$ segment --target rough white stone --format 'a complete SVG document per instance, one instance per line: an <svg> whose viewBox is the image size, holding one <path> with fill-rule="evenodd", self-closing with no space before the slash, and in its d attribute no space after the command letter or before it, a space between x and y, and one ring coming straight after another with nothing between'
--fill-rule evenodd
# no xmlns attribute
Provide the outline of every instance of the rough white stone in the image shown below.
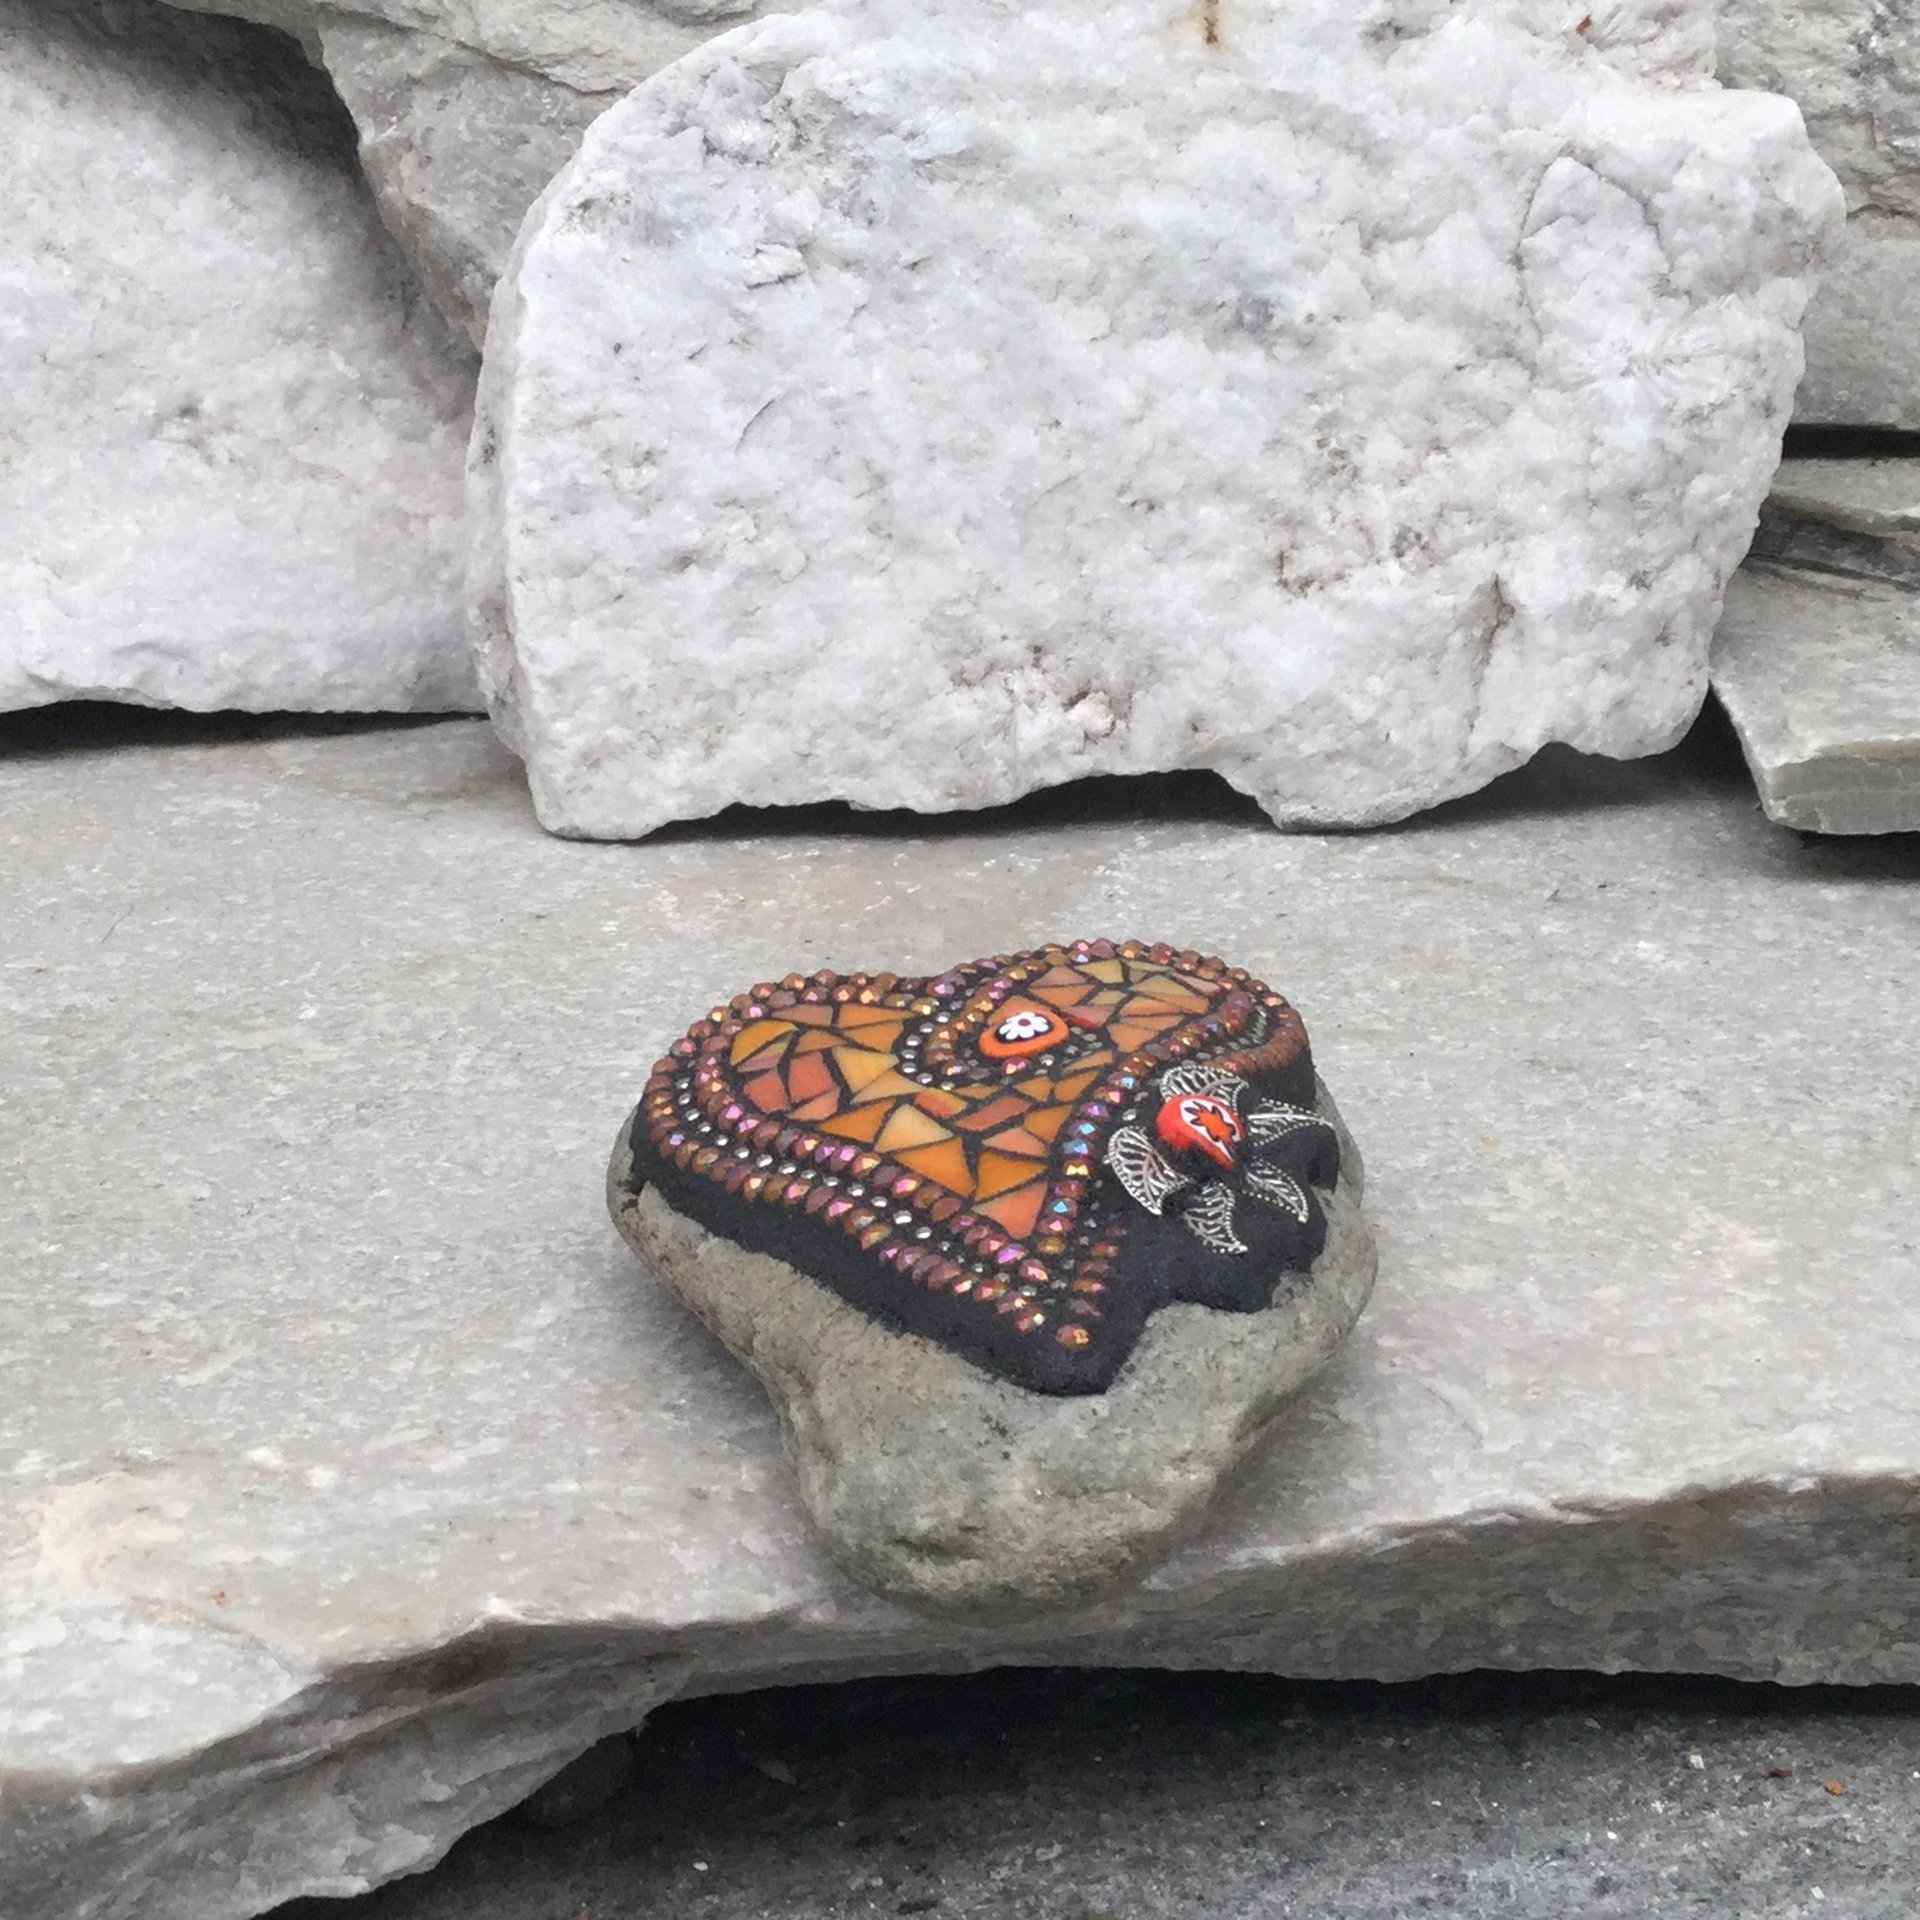
<svg viewBox="0 0 1920 1920"><path fill-rule="evenodd" d="M344 1893L429 1862L464 1829L666 1695L836 1674L1058 1660L1392 1677L1473 1666L1647 1668L1811 1681L1919 1680L1920 1392L1912 971L1920 914L1910 842L1803 842L1766 824L1740 765L1548 763L1400 835L1276 838L1252 811L1133 793L961 832L692 835L624 849L559 845L530 819L518 770L482 724L0 758L0 1165L0 1913L32 1920L236 1920L304 1890ZM925 966L1030 940L1037 925L1166 930L1255 965L1300 1007L1366 1159L1381 1278L1359 1327L1199 1537L1131 1594L1036 1631L972 1634L887 1609L839 1578L811 1538L764 1394L617 1239L601 1198L604 1152L660 1046L722 987L798 967Z"/></svg>
<svg viewBox="0 0 1920 1920"><path fill-rule="evenodd" d="M1846 192L1849 218L1806 320L1807 370L1795 404L1800 422L1920 429L1920 337L1911 318L1920 299L1920 10L1903 0L1721 0L1717 70L1727 85L1781 91L1800 104L1816 149L1836 171Z"/></svg>
<svg viewBox="0 0 1920 1920"><path fill-rule="evenodd" d="M496 299L474 448L472 600L484 687L551 829L623 837L738 802L977 807L1089 772L1214 767L1286 824L1386 822L1483 783L1555 738L1620 756L1668 745L1698 708L1719 596L1751 533L1799 368L1798 315L1840 197L1784 100L1719 91L1704 71L1708 5L1619 6L1580 34L1561 6L1273 0L1174 15L1158 0L1111 5L836 0L737 30L675 64L602 117L527 224Z"/></svg>
<svg viewBox="0 0 1920 1920"><path fill-rule="evenodd" d="M330 76L359 128L363 161L383 216L436 306L479 345L483 341L488 301L523 216L545 185L571 155L588 123L622 93L721 30L762 10L753 0L577 0L561 8L536 0L487 0L479 6L444 0L352 0L175 0L293 32Z"/></svg>
<svg viewBox="0 0 1920 1920"><path fill-rule="evenodd" d="M572 156L589 122L621 96L618 91L582 92L442 36L329 10L317 14L314 27L325 65L360 131L360 157L382 213L432 301L477 344L483 344L488 302L523 218L538 193ZM632 73L634 83L653 68Z"/></svg>
<svg viewBox="0 0 1920 1920"><path fill-rule="evenodd" d="M1750 559L1731 585L1712 657L1713 686L1736 726L1768 816L1784 825L1828 833L1920 831L1920 459L1790 462L1782 466Z"/></svg>
<svg viewBox="0 0 1920 1920"><path fill-rule="evenodd" d="M0 254L0 710L82 697L195 708L448 710L477 704L458 593L462 456L473 380L470 354L419 300L353 169L350 131L322 82L284 43L248 28L150 6L63 0L0 0L0 125L6 128L7 211Z"/></svg>

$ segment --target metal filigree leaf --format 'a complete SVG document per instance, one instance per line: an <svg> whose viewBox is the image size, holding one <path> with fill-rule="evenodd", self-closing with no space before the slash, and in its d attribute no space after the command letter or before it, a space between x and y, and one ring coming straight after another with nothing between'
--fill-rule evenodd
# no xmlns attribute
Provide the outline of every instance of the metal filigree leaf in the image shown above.
<svg viewBox="0 0 1920 1920"><path fill-rule="evenodd" d="M1176 1170L1143 1131L1132 1127L1122 1127L1111 1136L1106 1151L1107 1162L1130 1197L1155 1216L1161 1214L1168 1199L1192 1183Z"/></svg>
<svg viewBox="0 0 1920 1920"><path fill-rule="evenodd" d="M1328 1130L1328 1123L1316 1112L1280 1103L1266 1103L1256 1107L1244 1116L1250 1141L1258 1146L1310 1129Z"/></svg>
<svg viewBox="0 0 1920 1920"><path fill-rule="evenodd" d="M1207 1184L1183 1210L1181 1217L1191 1232L1212 1251L1224 1255L1241 1255L1249 1251L1234 1230L1234 1191L1226 1183L1215 1181Z"/></svg>
<svg viewBox="0 0 1920 1920"><path fill-rule="evenodd" d="M1289 1174L1264 1164L1252 1163L1247 1166L1245 1175L1248 1188L1256 1197L1291 1214L1295 1219L1304 1224L1310 1219L1310 1202L1305 1188Z"/></svg>
<svg viewBox="0 0 1920 1920"><path fill-rule="evenodd" d="M1163 1096L1173 1098L1194 1094L1210 1095L1236 1105L1248 1085L1240 1075L1203 1063L1189 1061L1170 1068L1161 1078L1159 1085Z"/></svg>

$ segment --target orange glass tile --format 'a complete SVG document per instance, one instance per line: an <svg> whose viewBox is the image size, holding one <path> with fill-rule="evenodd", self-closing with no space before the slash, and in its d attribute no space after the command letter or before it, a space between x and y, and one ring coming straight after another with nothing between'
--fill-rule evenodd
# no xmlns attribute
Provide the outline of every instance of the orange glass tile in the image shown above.
<svg viewBox="0 0 1920 1920"><path fill-rule="evenodd" d="M906 1150L896 1156L902 1165L913 1172L936 1181L950 1192L963 1197L969 1197L973 1190L974 1175L963 1147L957 1139L950 1137L941 1143Z"/></svg>
<svg viewBox="0 0 1920 1920"><path fill-rule="evenodd" d="M782 1011L779 1017L785 1021L808 1027L821 1028L834 1026L836 1009L828 1005L800 1004Z"/></svg>
<svg viewBox="0 0 1920 1920"><path fill-rule="evenodd" d="M782 1021L760 1020L745 1026L733 1039L729 1048L729 1063L737 1067L773 1041L786 1041L792 1039L792 1028Z"/></svg>
<svg viewBox="0 0 1920 1920"><path fill-rule="evenodd" d="M742 1089L745 1098L765 1113L772 1113L786 1109L791 1104L782 1076L776 1072L759 1074L744 1082Z"/></svg>
<svg viewBox="0 0 1920 1920"><path fill-rule="evenodd" d="M737 1065L743 1076L773 1069L782 1064L791 1052L795 1037L794 1029L787 1029L780 1038L763 1045Z"/></svg>
<svg viewBox="0 0 1920 1920"><path fill-rule="evenodd" d="M802 1032L795 1042L793 1050L795 1054L804 1054L831 1049L845 1044L844 1036L830 1030L813 1030Z"/></svg>
<svg viewBox="0 0 1920 1920"><path fill-rule="evenodd" d="M838 1025L849 1032L862 1031L892 1023L896 1025L903 1024L904 1016L897 1010L871 1005L849 1004L838 1009Z"/></svg>
<svg viewBox="0 0 1920 1920"><path fill-rule="evenodd" d="M824 1094L838 1094L838 1086L829 1069L827 1061L818 1052L797 1057L788 1069L787 1078L791 1098L795 1101L807 1101Z"/></svg>
<svg viewBox="0 0 1920 1920"><path fill-rule="evenodd" d="M1031 992L1035 999L1059 1009L1077 1007L1093 993L1091 982L1077 981L1070 984L1049 985L1044 982L1036 983Z"/></svg>
<svg viewBox="0 0 1920 1920"><path fill-rule="evenodd" d="M825 1118L820 1123L820 1130L838 1137L870 1144L887 1117L887 1110L882 1106L876 1105Z"/></svg>
<svg viewBox="0 0 1920 1920"><path fill-rule="evenodd" d="M1055 965L1032 983L1032 991L1050 987L1063 987L1085 989L1088 984L1083 971L1067 965Z"/></svg>
<svg viewBox="0 0 1920 1920"><path fill-rule="evenodd" d="M1047 1143L1053 1142L1059 1130L1073 1110L1069 1105L1063 1104L1036 1109L1028 1117L1025 1124L1028 1131Z"/></svg>
<svg viewBox="0 0 1920 1920"><path fill-rule="evenodd" d="M983 1150L980 1156L976 1193L983 1200L1035 1179L1036 1169L1032 1160L997 1153L990 1150Z"/></svg>
<svg viewBox="0 0 1920 1920"><path fill-rule="evenodd" d="M1138 991L1183 1012L1202 1012L1208 1004L1207 996L1190 983L1183 975L1164 975L1142 983Z"/></svg>
<svg viewBox="0 0 1920 1920"><path fill-rule="evenodd" d="M1039 1138L1023 1127L1008 1127L1000 1130L987 1137L983 1145L992 1151L1020 1156L1030 1159L1045 1159L1050 1151L1049 1143Z"/></svg>
<svg viewBox="0 0 1920 1920"><path fill-rule="evenodd" d="M1045 1182L1036 1180L1021 1188L985 1203L978 1209L1007 1231L1022 1239L1031 1235L1037 1222L1045 1191Z"/></svg>
<svg viewBox="0 0 1920 1920"><path fill-rule="evenodd" d="M856 1094L879 1078L895 1069L895 1060L891 1054L843 1044L835 1051L834 1060L841 1076L850 1090Z"/></svg>
<svg viewBox="0 0 1920 1920"><path fill-rule="evenodd" d="M918 1084L893 1069L873 1079L849 1097L852 1103L861 1105L880 1100L894 1100L904 1096L912 1096L921 1090Z"/></svg>
<svg viewBox="0 0 1920 1920"><path fill-rule="evenodd" d="M936 1118L949 1119L968 1111L972 1103L954 1093L938 1088L921 1087L913 1096L913 1103L922 1111Z"/></svg>
<svg viewBox="0 0 1920 1920"><path fill-rule="evenodd" d="M1130 1051L1146 1045L1161 1035L1167 1025L1178 1017L1169 1015L1164 1020L1152 1017L1133 1017L1115 1021L1107 1031L1115 1046L1124 1051Z"/></svg>
<svg viewBox="0 0 1920 1920"><path fill-rule="evenodd" d="M1027 1112L1029 1101L1015 1093L1002 1093L967 1115L957 1118L956 1124L970 1131L990 1128L1021 1117ZM1050 1084L1042 1076L1042 1084Z"/></svg>
<svg viewBox="0 0 1920 1920"><path fill-rule="evenodd" d="M796 1120L811 1122L823 1120L839 1111L844 1103L836 1086L832 1091L807 1100L793 1109L791 1117Z"/></svg>
<svg viewBox="0 0 1920 1920"><path fill-rule="evenodd" d="M951 1131L912 1104L895 1107L874 1142L879 1150L891 1153L904 1149L952 1139Z"/></svg>

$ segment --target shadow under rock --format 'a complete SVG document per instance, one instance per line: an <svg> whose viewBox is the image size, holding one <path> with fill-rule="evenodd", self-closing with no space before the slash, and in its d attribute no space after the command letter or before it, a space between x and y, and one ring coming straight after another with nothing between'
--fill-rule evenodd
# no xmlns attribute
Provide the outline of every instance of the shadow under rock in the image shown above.
<svg viewBox="0 0 1920 1920"><path fill-rule="evenodd" d="M1350 1920L1502 1913L1799 1912L1787 1894L1820 1883L1842 1913L1883 1912L1862 1902L1910 1883L1911 1743L1920 1719L1920 1688L1781 1687L1672 1676L1471 1673L1395 1685L1315 1682L1226 1673L1005 1670L961 1678L911 1678L785 1688L665 1706L635 1739L636 1775L616 1800L578 1827L542 1833L509 1818L469 1834L438 1870L349 1902L295 1901L276 1920L601 1920L652 1912L696 1920L814 1920L845 1913L954 1915L954 1920L1242 1920L1251 1913L1337 1913Z"/></svg>
<svg viewBox="0 0 1920 1920"><path fill-rule="evenodd" d="M1920 458L1920 431L1885 428L1813 425L1790 427L1784 437L1782 452L1784 459L1897 459Z"/></svg>
<svg viewBox="0 0 1920 1920"><path fill-rule="evenodd" d="M1278 832L1295 830L1273 828L1258 803L1212 771L1194 770L1130 775L1096 775L1050 787L997 807L926 814L904 809L862 809L840 800L779 808L737 804L707 818L673 823L646 837L642 844L676 844L742 838L834 837L939 839L1085 825L1236 824ZM1701 785L1750 786L1737 744L1723 721L1717 731L1703 722L1666 754L1622 762L1554 745L1477 792L1380 827L1302 829L1298 832L1336 835L1406 833L1494 818L1584 812L1645 804L1671 790Z"/></svg>
<svg viewBox="0 0 1920 1920"><path fill-rule="evenodd" d="M23 760L168 747L209 747L281 739L318 738L409 730L473 716L462 714L351 714L196 712L99 701L69 701L0 715L0 760Z"/></svg>

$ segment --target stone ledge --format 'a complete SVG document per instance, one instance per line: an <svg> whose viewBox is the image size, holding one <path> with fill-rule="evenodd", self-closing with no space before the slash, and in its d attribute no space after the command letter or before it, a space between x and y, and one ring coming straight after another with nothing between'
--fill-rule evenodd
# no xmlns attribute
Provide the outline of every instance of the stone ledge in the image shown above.
<svg viewBox="0 0 1920 1920"><path fill-rule="evenodd" d="M0 1239L0 1456L12 1466L0 1551L0 1777L18 1825L0 1870L0 1910L64 1920L238 1920L303 1891L347 1892L413 1869L659 1698L789 1679L1048 1660L1398 1677L1470 1666L1685 1669L1796 1681L1920 1679L1916 1542L1915 1112L1904 1081L1920 861L1912 842L1802 845L1765 825L1739 765L1703 746L1626 768L1560 757L1401 832L1278 837L1247 810L1154 782L955 823L759 818L630 848L555 843L533 824L512 760L474 723L156 743L0 758L0 859L11 939L0 967L0 1150L19 1173ZM1030 1632L980 1634L911 1618L850 1588L810 1539L761 1393L612 1235L599 1194L604 1151L660 1044L722 985L799 965L922 965L1056 931L1150 926L1247 958L1301 1007L1367 1159L1381 1282L1359 1330L1199 1536L1131 1594Z"/></svg>

